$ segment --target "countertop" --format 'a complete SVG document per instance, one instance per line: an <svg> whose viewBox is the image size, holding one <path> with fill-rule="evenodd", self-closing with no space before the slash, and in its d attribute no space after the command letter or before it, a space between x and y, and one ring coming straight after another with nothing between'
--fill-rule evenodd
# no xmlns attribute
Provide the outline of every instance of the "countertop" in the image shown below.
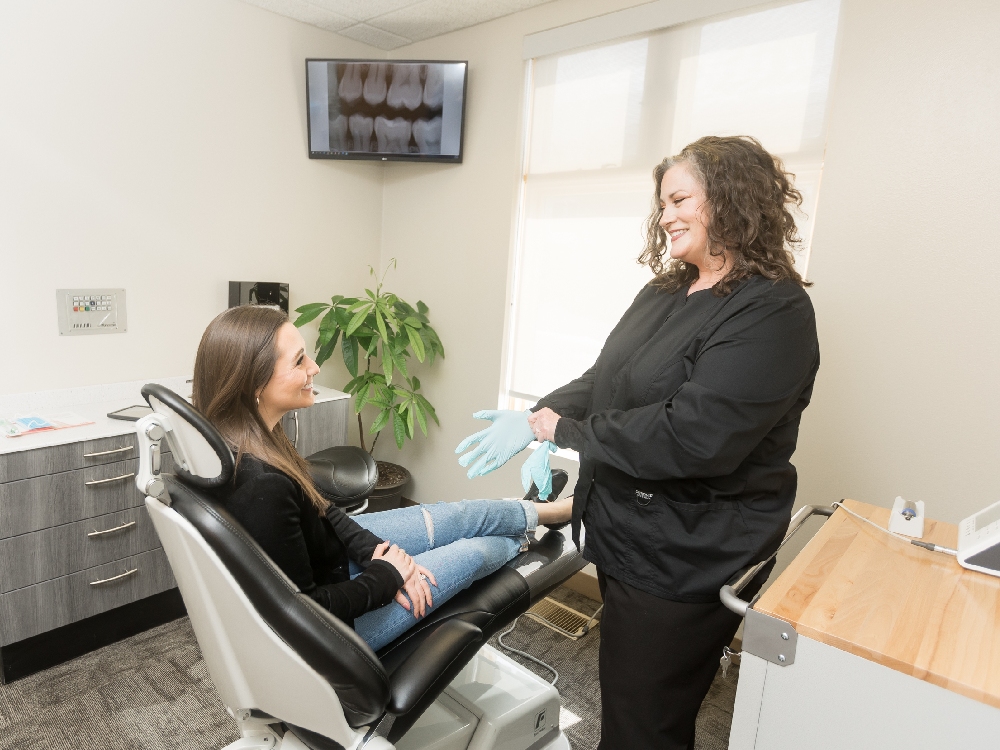
<svg viewBox="0 0 1000 750"><path fill-rule="evenodd" d="M953 556L925 550L883 533L838 509L755 605L754 609L790 622L800 634L996 707L1000 707L1000 578L962 568ZM957 547L957 526L927 518L923 540L952 548ZM843 504L885 529L890 510L847 499Z"/></svg>
<svg viewBox="0 0 1000 750"><path fill-rule="evenodd" d="M41 432L15 437L0 437L0 454L29 450L134 433L134 422L111 419L105 416L110 412L132 405L145 404L141 394L142 385L152 382L158 383L186 397L191 394L190 376L171 377L85 387L0 396L0 416L10 418L32 415L56 417L60 414L70 413L94 423L80 426ZM317 403L348 398L346 393L316 385Z"/></svg>

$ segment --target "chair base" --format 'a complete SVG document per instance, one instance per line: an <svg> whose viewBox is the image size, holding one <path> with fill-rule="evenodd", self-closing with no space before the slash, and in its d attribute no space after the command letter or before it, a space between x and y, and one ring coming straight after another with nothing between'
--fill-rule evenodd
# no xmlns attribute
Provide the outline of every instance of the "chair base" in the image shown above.
<svg viewBox="0 0 1000 750"><path fill-rule="evenodd" d="M560 698L555 687L489 646L484 646L399 741L394 746L381 737L373 737L365 746L366 750L488 750L499 747L509 750L570 750L570 744L559 728ZM266 728L266 720L250 719L240 723L244 736L222 750L309 750L309 746L288 730L281 738Z"/></svg>

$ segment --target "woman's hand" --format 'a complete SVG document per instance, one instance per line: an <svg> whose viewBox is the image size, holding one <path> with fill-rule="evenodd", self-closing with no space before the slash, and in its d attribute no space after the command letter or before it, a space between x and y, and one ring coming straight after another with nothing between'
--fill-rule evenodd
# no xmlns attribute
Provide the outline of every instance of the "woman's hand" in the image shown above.
<svg viewBox="0 0 1000 750"><path fill-rule="evenodd" d="M423 617L429 608L433 606L430 584L437 585L434 575L427 569L419 565L415 565L415 572L404 584L403 588L397 592L395 599L399 604L412 613L416 619Z"/></svg>
<svg viewBox="0 0 1000 750"><path fill-rule="evenodd" d="M406 554L405 551L388 541L384 542L376 546L372 556L372 560L382 559L393 565L405 582L415 574L416 569L416 565L412 557Z"/></svg>
<svg viewBox="0 0 1000 750"><path fill-rule="evenodd" d="M537 440L540 442L548 441L555 442L555 431L556 425L561 417L549 408L544 408L528 416L528 422Z"/></svg>

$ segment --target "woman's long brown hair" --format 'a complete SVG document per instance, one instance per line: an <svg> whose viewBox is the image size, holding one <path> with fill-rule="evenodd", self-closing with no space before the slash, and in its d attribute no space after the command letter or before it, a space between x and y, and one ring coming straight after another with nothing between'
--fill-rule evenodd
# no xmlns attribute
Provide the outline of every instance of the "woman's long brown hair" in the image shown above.
<svg viewBox="0 0 1000 750"><path fill-rule="evenodd" d="M757 140L749 136L716 137L709 135L686 146L679 155L665 158L654 170L655 191L651 213L646 222L646 246L638 261L651 269L655 275L654 284L672 293L693 283L700 275L697 267L669 257L666 231L658 225L663 213L660 194L662 179L667 170L679 164L687 165L706 192L707 200L709 252L715 256L728 255L731 265L730 272L712 288L716 296L726 296L743 279L757 275L776 281L786 279L803 286L810 286L795 269L791 249L802 244L790 209L801 207L802 195L794 186L794 175L785 171L781 160L767 152Z"/></svg>
<svg viewBox="0 0 1000 750"><path fill-rule="evenodd" d="M259 412L256 398L272 377L277 359L276 339L279 329L289 321L286 314L276 307L264 306L241 306L221 312L206 328L199 345L194 368L193 391L193 404L217 428L229 445L235 449L237 467L244 454L250 454L287 475L301 487L305 495L322 514L330 504L318 493L309 474L307 463L296 451L279 423L269 431Z"/></svg>

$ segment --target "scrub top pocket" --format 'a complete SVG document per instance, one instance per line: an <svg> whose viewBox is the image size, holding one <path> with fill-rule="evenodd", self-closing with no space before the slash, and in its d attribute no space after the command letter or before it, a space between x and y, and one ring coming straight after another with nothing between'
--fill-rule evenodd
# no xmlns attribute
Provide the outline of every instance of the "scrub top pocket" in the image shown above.
<svg viewBox="0 0 1000 750"><path fill-rule="evenodd" d="M684 600L703 600L707 591L716 592L730 575L731 560L749 555L754 544L738 501L691 503L674 501L662 492L650 492L635 486L628 516L632 566L635 574L649 585L663 589L663 595Z"/></svg>

